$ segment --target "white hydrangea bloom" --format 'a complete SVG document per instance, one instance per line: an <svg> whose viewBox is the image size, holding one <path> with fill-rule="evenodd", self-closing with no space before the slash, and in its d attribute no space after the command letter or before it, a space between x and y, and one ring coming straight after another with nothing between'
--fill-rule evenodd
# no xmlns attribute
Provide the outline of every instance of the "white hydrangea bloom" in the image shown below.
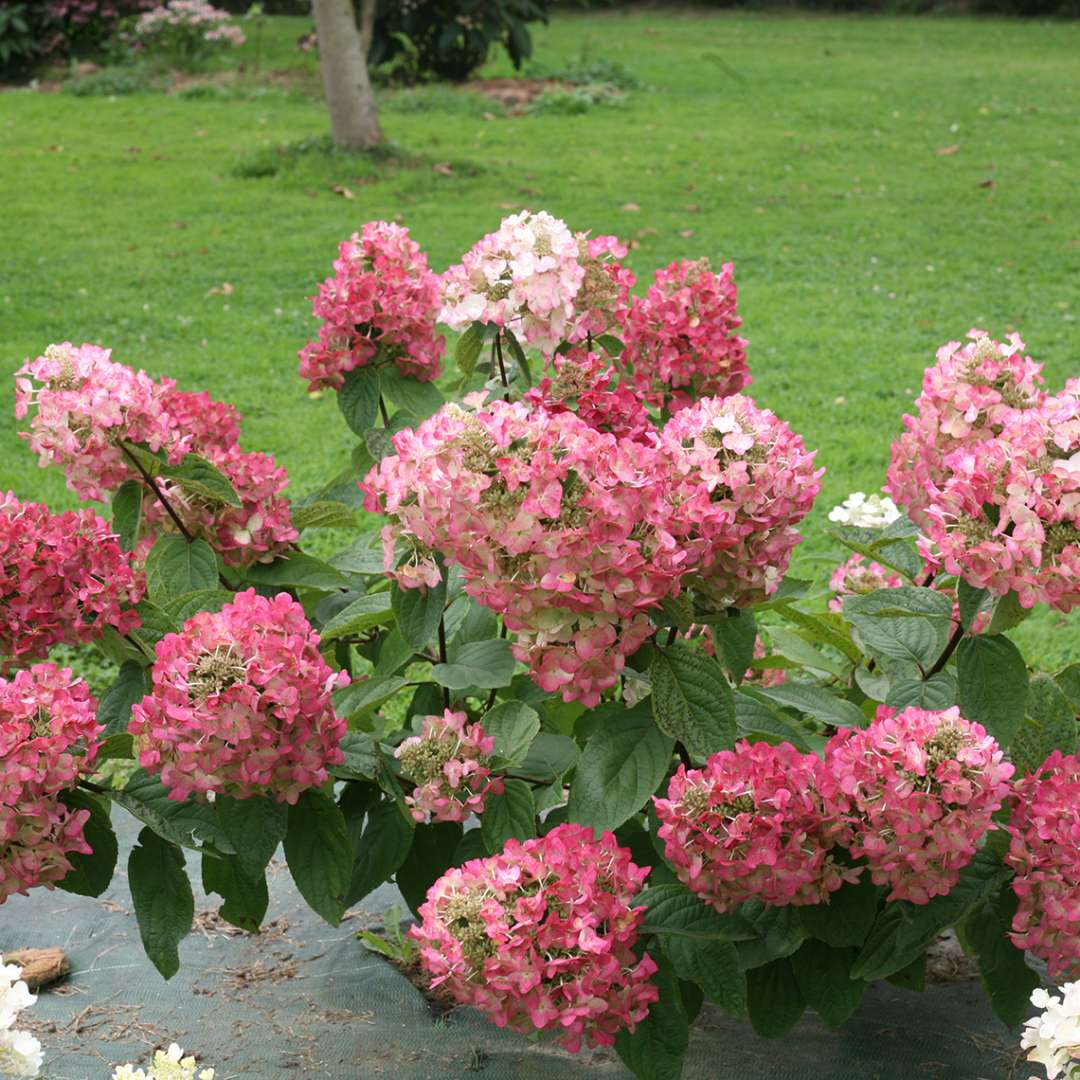
<svg viewBox="0 0 1080 1080"><path fill-rule="evenodd" d="M37 1077L40 1071L44 1056L40 1042L27 1031L14 1029L14 1025L20 1012L34 1004L37 999L30 991L25 981L20 979L21 968L11 964L5 965L0 956L0 1074L15 1077Z"/></svg>
<svg viewBox="0 0 1080 1080"><path fill-rule="evenodd" d="M18 978L22 969L14 965L2 965L0 969L0 1031L11 1028L17 1015L36 1001L35 995L31 994L26 983Z"/></svg>
<svg viewBox="0 0 1080 1080"><path fill-rule="evenodd" d="M1028 1051L1027 1060L1043 1065L1048 1080L1077 1080L1080 1076L1080 982L1063 984L1060 995L1054 995L1039 987L1031 995L1031 1003L1044 1012L1026 1022L1021 1039L1021 1047Z"/></svg>
<svg viewBox="0 0 1080 1080"><path fill-rule="evenodd" d="M891 498L877 494L866 495L862 492L854 492L845 499L842 504L833 508L829 514L829 521L864 528L881 528L889 525L901 517L901 512Z"/></svg>
<svg viewBox="0 0 1080 1080"><path fill-rule="evenodd" d="M129 1064L116 1067L111 1080L214 1080L215 1070L209 1067L200 1071L197 1060L191 1055L185 1056L184 1052L178 1044L172 1043L167 1050L156 1050L148 1072Z"/></svg>
<svg viewBox="0 0 1080 1080"><path fill-rule="evenodd" d="M0 1035L0 1075L15 1077L37 1077L43 1064L44 1056L40 1042L26 1031L20 1030L1 1030Z"/></svg>
<svg viewBox="0 0 1080 1080"><path fill-rule="evenodd" d="M126 1064L120 1066L115 1069L111 1080L147 1080L147 1074L140 1068L136 1068L130 1064Z"/></svg>

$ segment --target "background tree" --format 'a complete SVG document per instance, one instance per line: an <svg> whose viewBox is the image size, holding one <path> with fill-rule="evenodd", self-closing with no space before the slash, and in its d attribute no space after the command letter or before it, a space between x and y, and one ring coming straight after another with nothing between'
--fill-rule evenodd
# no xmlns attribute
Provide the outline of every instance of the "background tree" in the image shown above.
<svg viewBox="0 0 1080 1080"><path fill-rule="evenodd" d="M382 135L366 60L368 37L361 37L352 0L312 0L323 81L329 110L333 142L340 148L354 150L367 149L381 143ZM370 28L373 17L374 0L361 0L360 21L364 28Z"/></svg>

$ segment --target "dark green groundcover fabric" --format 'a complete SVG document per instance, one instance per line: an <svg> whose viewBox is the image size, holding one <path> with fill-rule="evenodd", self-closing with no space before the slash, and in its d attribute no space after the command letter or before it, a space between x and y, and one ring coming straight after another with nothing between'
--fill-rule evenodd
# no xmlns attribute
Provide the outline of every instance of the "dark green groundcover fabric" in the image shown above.
<svg viewBox="0 0 1080 1080"><path fill-rule="evenodd" d="M249 1077L270 1080L441 1080L458 1077L486 1080L568 1080L630 1077L612 1051L567 1053L548 1041L533 1045L515 1034L498 1030L469 1008L438 1016L407 980L355 940L356 929L378 927L381 913L399 897L390 885L378 889L335 930L306 909L281 862L272 865L270 880L271 904L263 934L249 937L218 921L215 902L197 893L197 927L181 946L182 970L166 984L145 958L122 871L106 895L96 901L41 889L0 906L0 954L19 947L62 946L72 960L73 974L65 985L44 994L24 1017L45 1046L47 1080L107 1080L115 1063L148 1059L154 1047L176 1041L218 1070L218 1078ZM811 1012L782 1040L761 1040L744 1024L707 1005L695 1024L684 1074L687 1080L981 1080L1027 1079L1031 1071L1016 1059L1017 1036L993 1019L976 981L937 985L918 995L885 985L871 988L857 1013L841 1032L829 1032ZM123 829L122 848L130 849L135 830Z"/></svg>

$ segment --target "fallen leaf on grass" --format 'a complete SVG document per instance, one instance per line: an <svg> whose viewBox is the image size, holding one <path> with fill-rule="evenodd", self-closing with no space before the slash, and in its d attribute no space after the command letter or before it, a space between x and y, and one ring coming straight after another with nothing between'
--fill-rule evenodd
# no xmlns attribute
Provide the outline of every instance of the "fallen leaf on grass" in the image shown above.
<svg viewBox="0 0 1080 1080"><path fill-rule="evenodd" d="M935 153L939 156L949 156L957 153L960 149L959 144L955 144L936 148Z"/></svg>
<svg viewBox="0 0 1080 1080"><path fill-rule="evenodd" d="M978 187L985 189L993 189L997 187L996 182L993 178L989 178L979 183Z"/></svg>
<svg viewBox="0 0 1080 1080"><path fill-rule="evenodd" d="M434 163L433 170L437 173L444 176L453 176L454 172L452 166L448 163Z"/></svg>
<svg viewBox="0 0 1080 1080"><path fill-rule="evenodd" d="M234 290L233 286L229 282L224 282L218 287L214 287L208 290L207 296L228 296L232 294Z"/></svg>
<svg viewBox="0 0 1080 1080"><path fill-rule="evenodd" d="M695 229L684 229L680 230L678 235L683 238L688 239L695 235Z"/></svg>
<svg viewBox="0 0 1080 1080"><path fill-rule="evenodd" d="M337 184L330 184L330 190L336 194L348 200L354 199L354 193L347 187Z"/></svg>
<svg viewBox="0 0 1080 1080"><path fill-rule="evenodd" d="M624 212L640 212L641 208L638 204L631 202L627 202L620 208Z"/></svg>

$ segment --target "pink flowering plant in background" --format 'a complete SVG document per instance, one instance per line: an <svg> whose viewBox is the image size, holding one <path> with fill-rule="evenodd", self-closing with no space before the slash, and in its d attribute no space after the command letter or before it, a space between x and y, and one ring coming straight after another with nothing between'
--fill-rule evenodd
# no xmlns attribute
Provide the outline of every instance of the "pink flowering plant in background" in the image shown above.
<svg viewBox="0 0 1080 1080"><path fill-rule="evenodd" d="M300 894L331 925L389 880L417 919L385 947L438 999L477 1008L498 1024L575 1050L611 1046L640 1080L673 1078L703 997L775 1036L811 1007L832 1027L847 1020L869 982L896 977L916 984L930 944L951 929L976 960L997 1015L1018 1026L1040 977L1028 953L1062 979L1080 973L1078 672L1033 672L1007 633L1040 604L1066 614L1080 599L1080 381L1049 388L1016 335L1001 343L980 330L942 348L892 449L887 493L854 492L832 511L814 507L826 463L766 403L748 395L753 329L741 326L732 264L680 261L639 282L619 238L579 230L543 211L514 213L440 274L403 225L369 221L343 242L313 301L313 331L299 350L298 394L334 395L352 443L347 466L315 491L295 492L267 449L247 445L237 409L99 344L51 344L16 372L14 409L29 450L95 507L58 515L14 492L0 500L0 765L0 899L41 886L99 896L112 880L118 850L108 806L145 824L126 867L133 908L152 962L170 978L195 903L182 851L195 849L223 920L254 931L267 912L266 867L279 846ZM49 658L53 648L94 645L115 673L96 704L85 683ZM820 583L790 575L809 515L827 516L831 550L796 566L830 565Z"/></svg>
<svg viewBox="0 0 1080 1080"><path fill-rule="evenodd" d="M136 48L149 54L165 57L173 64L182 68L188 68L216 53L243 45L246 37L240 27L234 24L229 13L212 5L205 0L167 0L138 16L131 33Z"/></svg>

